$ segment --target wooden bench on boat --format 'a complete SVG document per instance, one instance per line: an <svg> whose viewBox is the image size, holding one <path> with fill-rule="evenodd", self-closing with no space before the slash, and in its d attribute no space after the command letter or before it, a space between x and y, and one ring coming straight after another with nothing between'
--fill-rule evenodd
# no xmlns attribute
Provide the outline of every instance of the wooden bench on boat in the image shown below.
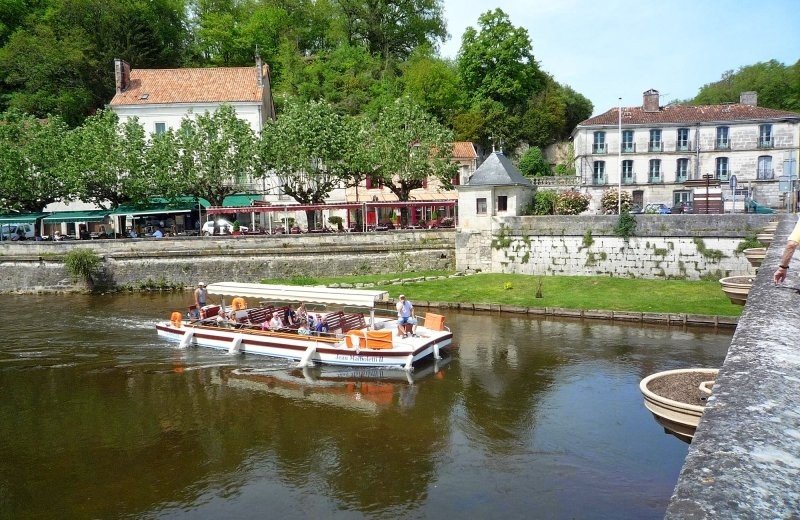
<svg viewBox="0 0 800 520"><path fill-rule="evenodd" d="M324 318L328 325L329 332L340 332L344 334L352 330L362 329L366 327L366 323L363 315L357 313L347 314L342 311L338 311L333 313L330 313Z"/></svg>

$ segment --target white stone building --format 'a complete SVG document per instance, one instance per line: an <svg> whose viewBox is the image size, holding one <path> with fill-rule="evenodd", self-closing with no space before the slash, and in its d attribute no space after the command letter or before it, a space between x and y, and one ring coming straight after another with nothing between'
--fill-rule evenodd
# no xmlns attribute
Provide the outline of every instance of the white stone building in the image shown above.
<svg viewBox="0 0 800 520"><path fill-rule="evenodd" d="M756 92L743 93L739 103L697 106L679 105L660 106L658 90L649 90L644 93L642 107L621 107L615 108L580 123L572 133L576 170L586 191L592 195L591 209L598 210L603 190L615 187L631 192L635 204L662 203L671 206L693 199L693 189L683 184L688 180L702 179L705 174L720 181L727 211L743 211L745 196L772 208L786 207L791 199L788 182L780 183L790 170L790 162L794 161L794 178L797 179L798 144L800 140L800 114L781 110L758 107ZM734 193L730 180L736 176L736 196L740 204L733 208Z"/></svg>

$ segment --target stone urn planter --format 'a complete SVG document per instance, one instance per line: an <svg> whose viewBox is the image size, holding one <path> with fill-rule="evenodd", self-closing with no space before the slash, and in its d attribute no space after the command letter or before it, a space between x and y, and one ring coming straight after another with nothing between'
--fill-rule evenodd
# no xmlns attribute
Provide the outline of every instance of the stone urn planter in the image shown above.
<svg viewBox="0 0 800 520"><path fill-rule="evenodd" d="M728 296L732 303L739 305L745 305L748 294L752 286L753 278L748 276L731 276L719 280L723 291Z"/></svg>
<svg viewBox="0 0 800 520"><path fill-rule="evenodd" d="M769 232L771 233L760 233L756 235L756 239L765 246L769 246L774 238L774 232Z"/></svg>
<svg viewBox="0 0 800 520"><path fill-rule="evenodd" d="M744 249L743 253L749 262L753 267L759 267L763 261L766 253L766 247L759 248L752 248Z"/></svg>
<svg viewBox="0 0 800 520"><path fill-rule="evenodd" d="M718 369L700 368L690 368L664 371L653 374L643 379L640 383L640 390L644 398L645 407L653 414L658 423L662 425L667 431L688 442L693 438L697 426L704 411L706 400L711 394L714 381L718 374Z"/></svg>

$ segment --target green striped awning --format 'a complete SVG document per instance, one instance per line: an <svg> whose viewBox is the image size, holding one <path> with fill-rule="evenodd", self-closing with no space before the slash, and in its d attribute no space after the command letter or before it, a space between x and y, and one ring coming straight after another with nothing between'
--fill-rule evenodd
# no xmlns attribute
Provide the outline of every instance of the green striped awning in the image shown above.
<svg viewBox="0 0 800 520"><path fill-rule="evenodd" d="M129 215L133 216L163 214L178 213L188 213L198 208L198 200L193 197L180 197L175 199L157 198L153 198L146 204L137 205L131 204L121 205L114 209L112 215ZM210 203L205 198L199 198L199 204L204 208L210 207Z"/></svg>
<svg viewBox="0 0 800 520"><path fill-rule="evenodd" d="M4 214L0 215L0 223L35 223L39 219L49 214L47 213L37 212L39 213L16 213Z"/></svg>
<svg viewBox="0 0 800 520"><path fill-rule="evenodd" d="M253 201L263 201L263 196L256 194L233 194L225 197L223 201L223 207L240 207L251 206Z"/></svg>
<svg viewBox="0 0 800 520"><path fill-rule="evenodd" d="M86 211L69 211L55 212L51 213L41 220L45 223L66 223L89 222L103 222L111 212L110 210L88 210Z"/></svg>

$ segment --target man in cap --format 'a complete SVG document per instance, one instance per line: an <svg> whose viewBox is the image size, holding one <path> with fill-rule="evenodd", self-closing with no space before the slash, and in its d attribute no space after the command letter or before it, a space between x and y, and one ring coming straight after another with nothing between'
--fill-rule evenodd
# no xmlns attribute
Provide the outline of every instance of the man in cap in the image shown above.
<svg viewBox="0 0 800 520"><path fill-rule="evenodd" d="M200 311L206 304L207 293L206 286L205 282L198 282L197 287L194 292L195 308L193 312L194 316L192 316L196 319L200 318Z"/></svg>
<svg viewBox="0 0 800 520"><path fill-rule="evenodd" d="M413 314L413 306L411 302L406 299L405 295L401 294L396 305L398 316L398 335L402 334L402 337L408 337L412 330L412 325L410 321Z"/></svg>

